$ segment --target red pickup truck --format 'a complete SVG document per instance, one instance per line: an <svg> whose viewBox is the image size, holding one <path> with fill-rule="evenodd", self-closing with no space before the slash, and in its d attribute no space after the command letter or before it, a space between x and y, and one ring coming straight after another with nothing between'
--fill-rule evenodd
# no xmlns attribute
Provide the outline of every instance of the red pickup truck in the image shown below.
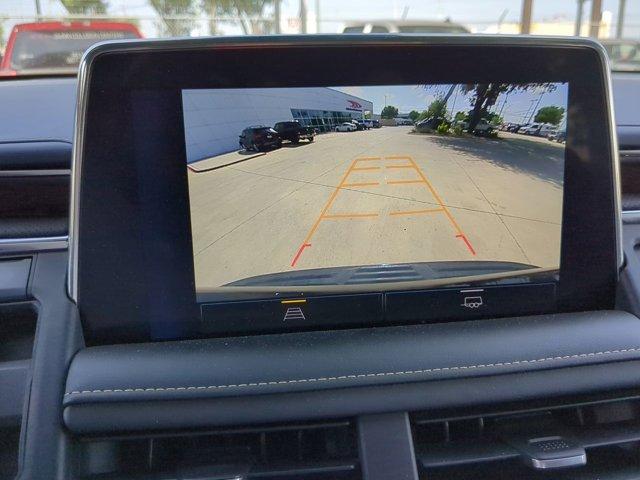
<svg viewBox="0 0 640 480"><path fill-rule="evenodd" d="M77 68L82 55L87 48L98 41L132 38L143 38L137 27L129 23L113 22L81 21L61 22L57 21L20 24L14 26L9 37L4 55L0 63L0 76L10 76L26 74L57 73L73 73Z"/></svg>

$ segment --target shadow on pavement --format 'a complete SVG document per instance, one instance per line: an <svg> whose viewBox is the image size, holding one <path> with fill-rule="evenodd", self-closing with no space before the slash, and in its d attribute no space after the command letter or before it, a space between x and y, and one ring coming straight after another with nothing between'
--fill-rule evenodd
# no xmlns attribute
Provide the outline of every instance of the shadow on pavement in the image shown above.
<svg viewBox="0 0 640 480"><path fill-rule="evenodd" d="M563 183L564 165L564 149L553 145L531 140L510 138L492 139L477 137L448 137L428 135L429 140L438 145L463 155L466 161L486 161L503 168L514 172L526 174L560 187Z"/></svg>
<svg viewBox="0 0 640 480"><path fill-rule="evenodd" d="M297 148L301 147L306 146L313 143L306 140L303 140L298 143L288 142L287 141L283 142L282 147L283 148Z"/></svg>

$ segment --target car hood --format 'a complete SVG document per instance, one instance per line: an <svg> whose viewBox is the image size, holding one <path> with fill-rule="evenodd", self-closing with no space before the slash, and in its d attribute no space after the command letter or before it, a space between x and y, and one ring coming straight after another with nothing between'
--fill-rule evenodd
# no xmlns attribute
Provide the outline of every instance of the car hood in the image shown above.
<svg viewBox="0 0 640 480"><path fill-rule="evenodd" d="M317 286L370 284L427 280L478 275L486 275L539 268L533 265L512 262L490 261L445 261L441 262L429 262L335 267L322 268L287 272L281 272L250 277L230 283L224 286Z"/></svg>

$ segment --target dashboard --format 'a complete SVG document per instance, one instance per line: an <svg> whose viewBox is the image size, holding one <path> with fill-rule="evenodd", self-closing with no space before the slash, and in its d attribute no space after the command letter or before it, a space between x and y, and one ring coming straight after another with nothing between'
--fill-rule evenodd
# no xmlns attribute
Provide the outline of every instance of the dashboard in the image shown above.
<svg viewBox="0 0 640 480"><path fill-rule="evenodd" d="M622 105L616 128L610 106L611 87L601 47L588 41L461 37L384 37L375 40L323 38L270 41L238 39L103 44L86 56L79 79L13 81L0 83L0 98L40 98L41 132L25 116L2 134L3 180L50 188L47 204L71 205L67 253L66 224L51 224L52 210L9 211L7 215L42 233L2 241L1 312L7 340L0 350L3 383L2 432L14 440L18 478L541 478L549 468L557 478L632 478L638 467L633 448L640 435L637 412L640 293L634 173L639 142L626 97L634 86L632 77L613 80L613 100ZM510 112L531 103L563 109L566 143L476 124L472 116L435 123L430 116L414 127L366 124L382 110L385 93L446 101L453 113L472 109L473 94L498 84L504 88L488 111ZM286 137L268 126L284 121L299 123L299 137ZM260 80L245 74L246 64L265 72ZM336 71L319 70L330 55ZM282 65L305 64L294 76ZM77 87L76 133L71 129ZM129 76L106 75L107 71L129 71ZM32 183L37 175L54 183ZM616 139L623 150L619 164Z"/></svg>

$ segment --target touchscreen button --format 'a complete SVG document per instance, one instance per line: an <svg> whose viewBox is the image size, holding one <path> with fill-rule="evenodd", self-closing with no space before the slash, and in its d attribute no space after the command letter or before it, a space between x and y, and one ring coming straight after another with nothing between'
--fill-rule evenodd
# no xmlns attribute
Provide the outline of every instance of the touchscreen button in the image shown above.
<svg viewBox="0 0 640 480"><path fill-rule="evenodd" d="M432 322L456 319L462 319L484 318L496 316L531 314L542 313L553 310L556 306L555 297L555 285L550 283L498 287L470 287L455 289L386 293L386 317L389 322L404 322L427 321Z"/></svg>

